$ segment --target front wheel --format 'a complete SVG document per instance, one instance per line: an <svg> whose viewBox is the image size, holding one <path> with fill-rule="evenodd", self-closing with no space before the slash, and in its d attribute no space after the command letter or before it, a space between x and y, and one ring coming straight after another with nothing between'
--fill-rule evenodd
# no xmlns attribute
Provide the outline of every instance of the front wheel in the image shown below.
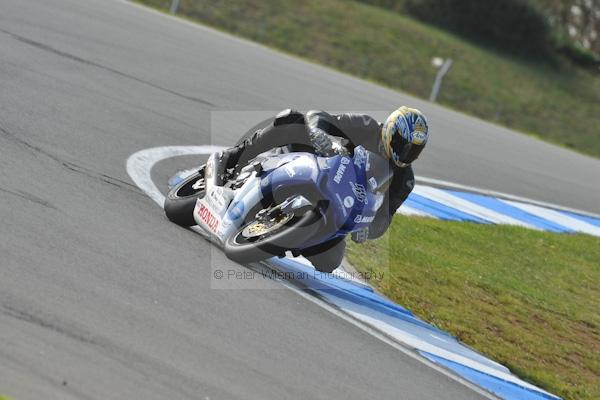
<svg viewBox="0 0 600 400"><path fill-rule="evenodd" d="M170 190L165 199L164 206L165 214L169 220L181 226L187 227L196 225L193 214L197 199L205 195L204 166L198 172L186 178L181 182Z"/></svg>
<svg viewBox="0 0 600 400"><path fill-rule="evenodd" d="M287 214L282 214L267 221L258 218L259 214L243 225L232 235L228 238L225 244L225 252L228 258L239 263L247 263L261 261L276 256L283 256L286 251L299 248L317 233L321 226L321 214L313 209L301 215Z"/></svg>

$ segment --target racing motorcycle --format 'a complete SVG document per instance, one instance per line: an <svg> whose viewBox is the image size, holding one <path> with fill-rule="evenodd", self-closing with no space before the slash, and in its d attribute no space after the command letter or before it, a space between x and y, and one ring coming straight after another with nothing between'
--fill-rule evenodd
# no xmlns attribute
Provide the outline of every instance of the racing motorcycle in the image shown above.
<svg viewBox="0 0 600 400"><path fill-rule="evenodd" d="M223 248L228 258L241 263L248 263L264 260L274 256L284 257L288 251L294 256L302 255L302 251L327 241L362 229L371 223L384 199L384 194L392 179L387 160L359 145L353 152L326 157L304 152L286 152L280 149L262 154L227 176L217 173L218 153L212 154L204 165L172 187L165 199L164 210L169 220L183 226L197 225L205 237Z"/></svg>

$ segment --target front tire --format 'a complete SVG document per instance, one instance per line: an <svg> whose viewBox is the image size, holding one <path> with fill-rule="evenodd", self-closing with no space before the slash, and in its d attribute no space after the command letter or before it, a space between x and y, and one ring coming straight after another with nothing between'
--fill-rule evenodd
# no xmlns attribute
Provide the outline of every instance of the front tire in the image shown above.
<svg viewBox="0 0 600 400"><path fill-rule="evenodd" d="M306 213L300 216L294 216L288 221L275 231L264 236L252 237L247 236L248 227L257 222L254 218L239 228L236 233L230 236L225 243L225 252L228 258L242 264L260 261L276 256L283 256L287 250L297 249L309 239L315 235L320 228L322 219L320 213L314 210Z"/></svg>
<svg viewBox="0 0 600 400"><path fill-rule="evenodd" d="M196 225L193 214L197 199L204 196L205 192L204 175L204 167L201 170L185 179L169 191L165 199L164 206L165 214L169 220L181 226L187 227Z"/></svg>

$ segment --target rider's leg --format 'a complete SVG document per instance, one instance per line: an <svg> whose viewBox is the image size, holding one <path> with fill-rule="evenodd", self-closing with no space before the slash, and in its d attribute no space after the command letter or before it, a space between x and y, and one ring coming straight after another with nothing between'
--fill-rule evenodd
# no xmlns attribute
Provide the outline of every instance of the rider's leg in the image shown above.
<svg viewBox="0 0 600 400"><path fill-rule="evenodd" d="M292 144L306 146L311 146L311 142L307 132L304 120L304 116L300 113L290 110L285 110L276 116L270 124L263 128L258 130L239 145L228 149L222 152L221 161L225 168L232 168L239 164L244 165L250 160L262 153L271 149Z"/></svg>

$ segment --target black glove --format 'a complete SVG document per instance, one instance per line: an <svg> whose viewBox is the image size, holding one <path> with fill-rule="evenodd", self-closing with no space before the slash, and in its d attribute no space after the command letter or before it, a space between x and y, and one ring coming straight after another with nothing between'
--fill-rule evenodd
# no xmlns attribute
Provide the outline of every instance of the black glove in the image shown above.
<svg viewBox="0 0 600 400"><path fill-rule="evenodd" d="M328 134L319 128L311 128L309 132L309 137L312 144L315 149L316 154L322 156L332 156L336 154L333 148L333 144Z"/></svg>

